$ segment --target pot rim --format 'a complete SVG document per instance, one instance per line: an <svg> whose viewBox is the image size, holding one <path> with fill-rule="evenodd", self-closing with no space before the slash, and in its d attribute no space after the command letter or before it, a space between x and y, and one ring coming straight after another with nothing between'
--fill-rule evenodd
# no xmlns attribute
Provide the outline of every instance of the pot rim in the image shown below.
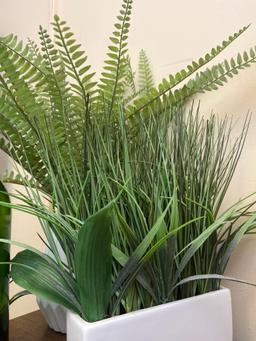
<svg viewBox="0 0 256 341"><path fill-rule="evenodd" d="M169 306L180 305L189 302L195 302L205 297L219 295L219 294L226 295L230 295L231 293L229 288L224 287L220 287L220 289L216 290L206 293L195 296L190 297L183 299L162 304L151 307L145 308L120 315L110 317L99 321L93 322L89 322L83 319L77 314L70 311L67 312L68 318L75 319L77 324L78 322L81 327L91 328L105 326L109 324L127 319L133 319L140 315L141 315L153 312L156 313L163 310L168 309Z"/></svg>

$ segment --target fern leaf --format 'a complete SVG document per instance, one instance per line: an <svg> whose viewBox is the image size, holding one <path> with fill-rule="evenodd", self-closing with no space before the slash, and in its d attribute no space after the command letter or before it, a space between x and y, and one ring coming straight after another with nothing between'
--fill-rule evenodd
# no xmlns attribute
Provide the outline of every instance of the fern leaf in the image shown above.
<svg viewBox="0 0 256 341"><path fill-rule="evenodd" d="M193 61L190 65L188 65L186 69L183 69L174 75L170 75L168 80L164 79L159 85L157 91L154 91L155 95L147 96L147 99L144 100L143 105L138 105L135 101L133 108L130 105L130 111L129 116L140 112L153 102L160 99L164 95L170 91L175 87L198 71L201 68L206 65L215 58L232 43L247 30L249 26L245 26L236 33L231 36L226 40L223 41L221 45L219 45L215 48L214 48L202 58L200 58L197 62Z"/></svg>
<svg viewBox="0 0 256 341"><path fill-rule="evenodd" d="M67 26L65 21L61 21L59 17L55 14L54 21L52 24L55 32L55 36L56 42L68 76L75 81L75 85L71 83L71 87L74 92L83 98L84 103L86 104L88 100L88 94L92 93L93 90L96 84L93 80L94 73L89 73L91 66L86 64L87 58L84 51L80 49L81 45L77 43L76 39L68 26Z"/></svg>
<svg viewBox="0 0 256 341"><path fill-rule="evenodd" d="M244 54L238 53L236 60L233 58L229 59L231 61L225 60L221 63L215 65L203 71L196 75L195 79L189 81L186 86L191 94L196 94L194 93L216 90L221 86L228 82L228 80L236 75L242 70L251 66L251 64L256 63L256 47L249 52L246 51L242 53Z"/></svg>
<svg viewBox="0 0 256 341"><path fill-rule="evenodd" d="M136 91L135 77L135 73L132 68L131 61L130 57L128 55L126 58L125 64L126 62L126 74L124 83L125 89L125 97L130 96L136 96L137 90Z"/></svg>
<svg viewBox="0 0 256 341"><path fill-rule="evenodd" d="M180 105L193 96L199 93L203 93L209 91L217 90L242 70L249 67L254 63L256 63L256 47L247 52L247 51L238 54L236 59L231 58L230 61L226 60L211 67L206 69L206 70L196 74L195 78L188 81L188 83L174 91L170 90L168 93L163 95L162 98L158 98L149 104L146 96L135 100L134 104L145 109L142 110L146 116L148 110L160 114L173 107ZM157 93L155 89L152 89L148 96L152 98L157 97ZM134 110L134 106L130 106L130 108L128 107L128 112ZM133 113L126 119L131 119L135 118Z"/></svg>
<svg viewBox="0 0 256 341"><path fill-rule="evenodd" d="M154 81L153 74L151 68L150 63L145 51L143 50L140 51L139 60L139 65L138 69L139 73L139 90L143 91L146 93L148 93L154 86Z"/></svg>
<svg viewBox="0 0 256 341"><path fill-rule="evenodd" d="M32 188L41 188L41 185L36 182L35 179L28 176L24 176L18 173L13 172L15 171L11 171L9 172L5 172L1 178L1 181L4 183L9 183L24 186L28 186L28 185Z"/></svg>
<svg viewBox="0 0 256 341"><path fill-rule="evenodd" d="M2 114L0 114L1 124L1 134L6 137L0 139L0 148L8 155L14 160L18 163L36 180L41 183L42 186L49 189L49 186L45 182L46 175L42 160L39 154L39 147L38 142L34 142L33 134L32 134L31 130L24 130L24 123L20 121L17 117L17 115L13 115L17 119L9 119ZM5 114L7 110L10 117L10 109L5 104ZM4 106L0 106L1 112ZM11 113L15 113L15 108L14 111Z"/></svg>
<svg viewBox="0 0 256 341"><path fill-rule="evenodd" d="M0 64L1 68L0 81L0 85L3 92L8 95L9 98L16 107L17 111L20 115L23 120L26 121L29 126L29 128L34 129L33 124L29 118L35 117L41 113L42 109L40 104L37 100L37 95L32 86L27 85L33 83L34 72L35 74L36 70L31 68L30 64L24 64L22 59L18 59L15 53L10 50L6 49L3 45L0 44ZM28 77L28 74L33 70L32 74Z"/></svg>
<svg viewBox="0 0 256 341"><path fill-rule="evenodd" d="M39 82L45 77L45 73L43 71L43 59L39 52L39 50L35 43L30 40L28 44L23 47L23 41L18 41L17 37L12 34L6 37L0 38L0 45L7 51L11 52L15 58L17 63L25 68L29 70L31 67L30 73L35 76L34 79L27 77L30 83ZM28 74L29 76L29 71Z"/></svg>
<svg viewBox="0 0 256 341"><path fill-rule="evenodd" d="M29 39L28 40L28 46L31 53L31 59L34 61L40 58L41 60L43 59L40 52L40 48L38 46L33 40Z"/></svg>
<svg viewBox="0 0 256 341"><path fill-rule="evenodd" d="M118 106L123 97L124 89L124 82L126 71L126 66L127 44L129 30L130 24L130 18L132 7L133 0L123 0L122 7L120 11L120 15L117 17L118 21L115 25L115 29L111 38L110 37L111 44L108 48L108 52L107 54L108 58L105 62L104 70L102 73L101 84L100 82L99 87L103 93L104 101L106 104L108 112L111 114L113 110L114 106Z"/></svg>

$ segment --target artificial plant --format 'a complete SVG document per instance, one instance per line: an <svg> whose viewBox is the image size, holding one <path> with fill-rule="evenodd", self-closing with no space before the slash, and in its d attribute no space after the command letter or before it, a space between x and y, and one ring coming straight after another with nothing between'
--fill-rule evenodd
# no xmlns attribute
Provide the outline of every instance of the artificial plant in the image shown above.
<svg viewBox="0 0 256 341"><path fill-rule="evenodd" d="M218 120L215 116L205 119L200 116L199 109L186 110L181 106L194 94L217 89L244 68L250 66L256 59L255 49L208 68L203 68L245 31L245 27L201 58L155 87L145 54L141 51L140 84L136 87L127 48L132 1L124 0L111 40L100 81L96 82L85 55L67 24L56 15L53 23L54 39L40 26L39 34L41 49L32 42L24 46L12 35L0 40L0 130L3 135L0 146L18 165L15 175L7 174L4 180L23 184L27 191L26 195L12 194L23 202L17 205L0 202L2 206L15 208L35 215L40 219L46 244L54 255L54 260L29 246L14 243L27 248L13 259L11 274L14 281L30 292L63 305L91 321L201 293L218 288L220 279L234 247L245 233L250 232L255 226L255 214L250 211L253 202L240 201L220 215L219 210L241 153L249 123L247 118L241 135L231 146L229 120ZM61 258L56 239L65 253L65 261Z"/></svg>
<svg viewBox="0 0 256 341"><path fill-rule="evenodd" d="M256 216L250 209L253 203L242 200L232 206L222 214L218 214L218 206L223 197L228 184L235 168L244 140L248 122L245 123L244 132L234 143L232 148L228 149L230 133L227 120L219 121L214 116L205 120L191 110L187 114L180 108L175 114L141 120L140 137L135 140L130 135L121 110L118 124L101 125L97 120L91 120L87 136L88 146L85 154L88 161L86 178L76 177L66 168L57 144L52 146L58 168L57 173L50 160L45 163L53 191L46 201L41 192L26 178L26 174L20 173L26 185L27 194L12 194L21 204L7 204L1 201L1 205L32 214L39 218L45 235L45 242L54 255L54 259L28 246L13 242L17 245L28 249L19 253L12 261L11 275L14 281L28 291L41 297L63 305L89 321L95 321L107 317L167 302L217 289L232 251L244 234L254 230ZM60 251L53 234L57 239L67 259L61 258ZM44 147L44 137L38 128L41 143ZM177 131L177 119L181 121ZM76 171L75 158L72 162ZM183 152L188 147L189 152Z"/></svg>
<svg viewBox="0 0 256 341"><path fill-rule="evenodd" d="M48 195L52 193L49 178L44 166L45 161L37 147L39 138L36 131L38 124L44 133L49 135L50 128L54 132L55 142L59 147L67 165L71 168L70 157L75 155L79 173L85 176L85 167L84 150L86 146L86 133L91 116L98 117L102 120L108 121L110 116L112 121L118 118L121 104L127 122L130 126L130 133L137 134L140 115L146 116L151 112L158 115L178 105L195 94L218 89L241 70L248 67L256 61L256 48L238 54L236 58L232 58L212 66L207 65L213 60L248 29L248 25L230 36L219 45L206 54L175 74L167 77L158 86L154 86L145 54L141 51L140 66L140 86L137 90L134 84L134 74L130 67L131 63L128 54L128 38L133 0L122 1L122 8L113 32L110 38L110 44L99 81L97 81L87 61L87 57L66 22L55 16L53 24L54 36L50 37L46 29L40 27L39 33L40 47L31 41L25 45L13 34L0 40L0 64L1 68L0 83L1 98L0 102L1 132L5 138L1 139L1 149L13 157L12 146L18 146L15 159ZM12 174L7 174L3 181L20 183L21 179ZM53 126L48 127L46 117L50 119L54 117ZM45 143L49 147L51 143L49 137ZM67 141L71 141L69 150L66 147ZM49 148L49 157L54 158L51 152Z"/></svg>

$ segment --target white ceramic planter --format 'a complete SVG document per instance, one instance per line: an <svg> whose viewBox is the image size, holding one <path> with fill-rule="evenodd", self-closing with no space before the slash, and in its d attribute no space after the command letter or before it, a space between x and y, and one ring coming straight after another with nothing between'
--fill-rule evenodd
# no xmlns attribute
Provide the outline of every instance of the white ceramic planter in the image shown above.
<svg viewBox="0 0 256 341"><path fill-rule="evenodd" d="M93 323L86 322L76 315L72 313L68 312L67 319L67 341L153 341L232 341L232 312L230 291L226 288L221 290L190 298L134 312Z"/></svg>
<svg viewBox="0 0 256 341"><path fill-rule="evenodd" d="M66 318L67 310L63 307L60 305L49 302L48 301L37 298L37 302L41 312L49 327L55 331L58 332L66 334Z"/></svg>
<svg viewBox="0 0 256 341"><path fill-rule="evenodd" d="M52 303L46 300L42 300L41 298L37 298L37 302L41 312L47 323L50 328L57 332L61 333L66 334L66 318L67 310L63 307L60 305ZM66 258L64 253L60 246L55 237L54 236L61 259L64 263L66 262ZM46 248L45 252L48 256L53 257L53 255L50 250Z"/></svg>

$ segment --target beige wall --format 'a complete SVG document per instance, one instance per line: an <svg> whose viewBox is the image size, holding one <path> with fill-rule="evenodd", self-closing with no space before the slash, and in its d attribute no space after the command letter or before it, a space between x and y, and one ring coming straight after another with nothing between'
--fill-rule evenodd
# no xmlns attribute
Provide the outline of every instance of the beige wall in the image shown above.
<svg viewBox="0 0 256 341"><path fill-rule="evenodd" d="M256 2L251 0L244 2L240 0L214 0L210 1L200 0L191 1L171 0L160 0L156 1L142 0L136 0L134 6L135 10L132 22L133 26L130 37L131 54L136 62L139 50L143 47L151 58L157 80L163 76L180 68L193 58L199 57L221 41L227 36L248 23L254 23L249 31L224 53L228 58L235 52L256 44L256 28L255 24ZM256 164L255 160L256 130L256 65L244 72L220 91L202 96L202 105L208 113L212 108L221 115L228 114L233 115L236 120L240 118L237 127L241 126L241 119L249 109L253 111L252 123L243 155L226 201L229 204L241 197L256 189ZM108 43L107 38L112 30L113 22L120 4L120 0L59 0L54 4L62 17L68 20L71 26L83 43L89 56L89 61L98 71L104 59L106 48ZM33 35L39 23L48 24L52 2L44 0L5 0L0 0L0 33L14 31L25 37ZM256 337L255 313L256 309L256 289L238 284L227 285L232 288L234 309L235 333L235 341L254 341ZM256 282L256 237L245 238L231 259L227 273L245 280ZM27 217L20 215L14 217L13 236L29 242L40 244L36 235L36 224ZM14 315L34 307L33 303L29 306L30 300L18 302L13 311Z"/></svg>

